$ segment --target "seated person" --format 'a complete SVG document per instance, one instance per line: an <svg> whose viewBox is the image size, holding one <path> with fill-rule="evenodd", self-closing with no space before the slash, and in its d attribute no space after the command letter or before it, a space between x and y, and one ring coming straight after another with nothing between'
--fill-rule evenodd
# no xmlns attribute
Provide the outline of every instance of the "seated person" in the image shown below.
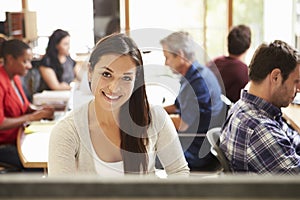
<svg viewBox="0 0 300 200"><path fill-rule="evenodd" d="M21 84L20 77L25 75L31 67L32 51L28 45L20 40L15 39L13 40L3 41L0 45L0 55L4 60L4 65L0 65L0 73L1 77L0 82L0 155L0 161L14 166L22 170L24 170L18 155L16 145L16 140L19 128L22 128L25 123L32 121L40 120L45 118L49 119L53 118L54 109L50 107L41 107L37 110L32 109L24 92Z"/></svg>
<svg viewBox="0 0 300 200"><path fill-rule="evenodd" d="M180 74L181 76L179 93L173 105L167 106L164 108L170 115L173 122L176 128L179 133L206 133L208 129L217 126L221 126L226 115L222 113L225 107L220 99L221 91L218 81L210 69L205 66L203 66L195 59L195 51L192 38L187 32L175 32L160 41L163 48L165 59L165 64L172 69L173 73ZM215 157L209 151L210 147L207 147L205 152L199 152L205 138L196 137L190 146L185 152L185 156L189 164L190 169L202 171L214 170L213 165L218 162Z"/></svg>
<svg viewBox="0 0 300 200"><path fill-rule="evenodd" d="M220 137L220 147L229 161L230 166L234 172L250 172L262 174L268 173L275 174L297 174L300 170L300 137L299 133L289 127L282 118L281 108L286 107L292 102L299 88L300 78L300 57L298 51L282 41L276 40L268 45L264 44L260 45L256 51L249 66L249 76L251 83L248 91L244 90L242 92L241 98L232 108L229 112Z"/></svg>
<svg viewBox="0 0 300 200"><path fill-rule="evenodd" d="M240 92L245 86L248 82L248 68L244 61L248 49L249 49L251 42L251 31L249 27L244 25L239 25L232 28L227 37L228 56L221 56L216 58L211 62L208 65L215 73L219 80L221 87L224 83L225 90L225 94L231 102L236 102L240 97ZM217 69L217 71L214 70Z"/></svg>
<svg viewBox="0 0 300 200"><path fill-rule="evenodd" d="M41 76L40 85L37 91L40 92L44 90L67 90L71 89L70 83L75 80L75 68L76 62L71 58L69 54L70 42L70 37L69 33L60 29L56 29L53 33L49 38L48 45L46 49L46 53L43 57L40 63L39 69Z"/></svg>
<svg viewBox="0 0 300 200"><path fill-rule="evenodd" d="M88 78L91 90L95 98L74 110L63 120L57 123L52 130L50 138L49 149L48 171L49 175L83 174L96 174L100 176L122 176L126 174L147 174L155 172L155 160L157 155L168 175L189 175L189 169L183 153L175 127L163 108L159 106L150 106L147 99L145 87L143 62L140 51L132 39L124 34L113 34L101 39L97 44L90 56Z"/></svg>

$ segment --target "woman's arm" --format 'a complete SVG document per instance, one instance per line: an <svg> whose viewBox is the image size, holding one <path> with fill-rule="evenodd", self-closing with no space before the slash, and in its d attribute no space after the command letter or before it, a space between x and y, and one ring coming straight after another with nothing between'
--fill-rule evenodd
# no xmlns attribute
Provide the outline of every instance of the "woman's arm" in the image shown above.
<svg viewBox="0 0 300 200"><path fill-rule="evenodd" d="M39 69L41 75L46 84L48 85L51 90L70 90L71 88L71 87L68 83L64 82L59 82L53 69L44 66L40 66Z"/></svg>
<svg viewBox="0 0 300 200"><path fill-rule="evenodd" d="M46 108L48 109L43 109L35 111L29 114L25 114L19 117L9 118L10 117L5 117L3 121L0 125L0 130L15 128L23 125L24 123L32 121L37 121L43 119L52 119L53 117L54 109Z"/></svg>
<svg viewBox="0 0 300 200"><path fill-rule="evenodd" d="M71 121L66 119L59 122L53 128L51 132L49 143L48 166L48 172L49 176L54 175L60 175L75 174L77 170L76 157L78 153L78 149L79 143L78 138L75 137L75 132L76 130L72 124Z"/></svg>
<svg viewBox="0 0 300 200"><path fill-rule="evenodd" d="M168 175L189 175L189 171L188 164L184 156L183 150L180 143L178 135L171 119L163 109L159 110L157 109L156 113L152 119L155 120L153 123L159 123L159 130L157 142L157 154L165 170Z"/></svg>

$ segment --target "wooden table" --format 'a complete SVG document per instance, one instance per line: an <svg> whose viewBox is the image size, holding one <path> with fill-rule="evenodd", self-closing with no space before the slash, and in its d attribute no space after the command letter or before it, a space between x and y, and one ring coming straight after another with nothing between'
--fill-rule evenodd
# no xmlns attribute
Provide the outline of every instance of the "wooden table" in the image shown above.
<svg viewBox="0 0 300 200"><path fill-rule="evenodd" d="M298 104L290 104L288 107L284 108L282 108L283 118L286 119L287 123L291 125L296 131L300 133L300 105Z"/></svg>
<svg viewBox="0 0 300 200"><path fill-rule="evenodd" d="M27 128L31 128L33 130L27 129L24 132L24 129L20 127L19 132L17 138L17 147L19 156L23 166L26 168L42 168L47 169L48 155L49 139L51 130L55 122L34 122Z"/></svg>

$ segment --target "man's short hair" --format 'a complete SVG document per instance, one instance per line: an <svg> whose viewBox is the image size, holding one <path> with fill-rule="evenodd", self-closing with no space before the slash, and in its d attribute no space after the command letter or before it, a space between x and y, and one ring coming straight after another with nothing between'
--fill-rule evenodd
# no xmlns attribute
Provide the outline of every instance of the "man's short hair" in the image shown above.
<svg viewBox="0 0 300 200"><path fill-rule="evenodd" d="M251 31L249 27L245 25L237 25L239 26L234 26L229 33L227 37L228 45L228 52L231 54L235 55L239 55L243 53L247 50L249 49L251 42Z"/></svg>
<svg viewBox="0 0 300 200"><path fill-rule="evenodd" d="M280 69L282 74L283 82L287 79L289 75L296 67L300 62L300 56L298 51L294 48L290 46L285 42L280 40L276 40L268 45L266 44L261 44L257 49L254 54L249 66L249 79L255 82L260 82L266 78L268 74L272 72L276 68Z"/></svg>

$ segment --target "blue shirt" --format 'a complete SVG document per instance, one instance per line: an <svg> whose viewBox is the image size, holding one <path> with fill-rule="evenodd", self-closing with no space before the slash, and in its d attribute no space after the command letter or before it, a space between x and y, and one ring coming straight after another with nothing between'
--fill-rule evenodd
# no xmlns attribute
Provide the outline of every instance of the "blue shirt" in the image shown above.
<svg viewBox="0 0 300 200"><path fill-rule="evenodd" d="M219 85L218 81L213 73L210 69L205 66L200 65L196 60L191 66L187 72L184 77L182 77L180 82L181 86L177 97L175 101L175 105L177 106L179 113L183 121L189 125L188 129L183 132L190 133L206 133L209 128L214 124L216 126L220 126L223 122L224 118L220 119L215 119L220 117L220 113L224 107L222 102L220 98L221 93L221 89ZM205 157L210 156L209 147L201 149L204 152L200 152L204 137L198 138L195 138L190 146L185 153L188 162L190 167L193 168L193 166L200 166L209 162L207 159L205 162Z"/></svg>
<svg viewBox="0 0 300 200"><path fill-rule="evenodd" d="M218 81L215 76L210 69L205 66L200 65L196 60L191 66L185 75L180 81L181 86L177 97L175 101L175 104L181 117L184 122L188 124L188 129L183 132L194 133L206 133L210 126L211 118L219 115L221 110L223 109L223 104L220 98L221 93L221 89L219 85ZM221 125L223 121L221 119L219 125Z"/></svg>
<svg viewBox="0 0 300 200"><path fill-rule="evenodd" d="M249 94L247 91L243 90L241 95L241 99L236 103L230 111L227 119L224 125L220 139L220 147L224 152L234 172L240 172L269 173L276 174L290 174L299 173L300 167L300 158L299 153L300 136L297 132L290 128L282 118L282 113L280 109L272 104L256 96Z"/></svg>

